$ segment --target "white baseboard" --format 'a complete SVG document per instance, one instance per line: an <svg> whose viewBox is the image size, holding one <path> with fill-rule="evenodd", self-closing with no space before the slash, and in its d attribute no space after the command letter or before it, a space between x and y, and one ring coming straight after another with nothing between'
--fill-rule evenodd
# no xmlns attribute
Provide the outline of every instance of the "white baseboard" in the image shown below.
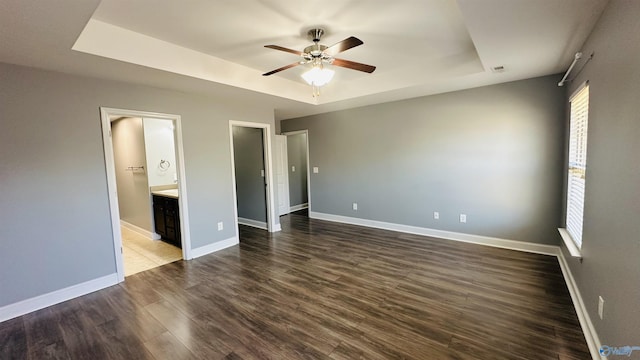
<svg viewBox="0 0 640 360"><path fill-rule="evenodd" d="M207 245L197 248L191 250L192 259L193 259L209 254L219 251L224 249L238 244L239 241L235 236L230 238L220 241Z"/></svg>
<svg viewBox="0 0 640 360"><path fill-rule="evenodd" d="M266 230L268 229L267 224L266 222L257 221L257 220L250 219L239 217L238 218L238 224L249 226L261 229Z"/></svg>
<svg viewBox="0 0 640 360"><path fill-rule="evenodd" d="M57 304L65 301L91 293L113 285L118 284L118 278L116 273L71 286L48 293L7 305L0 308L0 322L4 321Z"/></svg>
<svg viewBox="0 0 640 360"><path fill-rule="evenodd" d="M602 346L585 306L582 298L566 260L559 246L529 243L511 240L439 230L370 220L322 213L309 211L310 218L356 225L440 238L520 251L555 256L557 257L565 280L590 352L593 360L607 359L599 355L599 350Z"/></svg>
<svg viewBox="0 0 640 360"><path fill-rule="evenodd" d="M309 218L331 221L382 229L420 235L483 245L521 251L540 254L556 256L559 250L558 246L539 244L484 236L453 232L413 226L356 218L310 211Z"/></svg>
<svg viewBox="0 0 640 360"><path fill-rule="evenodd" d="M316 219L350 224L447 239L534 253L556 256L558 260L588 346L593 360L606 359L598 354L602 345L584 304L582 297L562 251L558 246L535 244L497 238L445 231L391 223L349 217L315 212L310 212L309 217ZM0 322L5 321L50 306L118 284L118 278L116 273L112 274L45 294L0 307ZM224 240L191 250L192 258L200 257L238 244L239 240L235 236Z"/></svg>
<svg viewBox="0 0 640 360"><path fill-rule="evenodd" d="M278 223L273 226L272 232L277 232L282 230L281 225L282 224Z"/></svg>
<svg viewBox="0 0 640 360"><path fill-rule="evenodd" d="M123 220L120 220L120 224L124 227L143 236L144 236L153 240L158 240L162 237L160 235L137 226L127 222Z"/></svg>
<svg viewBox="0 0 640 360"><path fill-rule="evenodd" d="M590 352L593 360L607 359L607 358L599 354L599 350L602 346L594 326L584 304L582 297L562 250L559 247L557 257L573 303Z"/></svg>
<svg viewBox="0 0 640 360"><path fill-rule="evenodd" d="M302 204L301 204L290 206L290 212L299 211L297 210L307 209L308 207L308 203L304 203Z"/></svg>
<svg viewBox="0 0 640 360"><path fill-rule="evenodd" d="M97 291L110 286L118 284L118 275L115 273L109 275L48 293L1 307L0 308L0 322L8 320L17 317L75 298ZM208 245L191 250L192 258L197 258L238 244L238 238L234 237Z"/></svg>

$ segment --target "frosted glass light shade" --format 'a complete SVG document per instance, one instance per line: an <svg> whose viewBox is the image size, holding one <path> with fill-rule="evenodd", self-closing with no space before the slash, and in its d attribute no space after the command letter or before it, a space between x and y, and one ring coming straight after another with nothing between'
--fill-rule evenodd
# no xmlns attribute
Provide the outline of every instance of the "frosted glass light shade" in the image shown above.
<svg viewBox="0 0 640 360"><path fill-rule="evenodd" d="M316 67L313 67L312 69L302 74L302 78L310 85L319 87L324 85L328 83L333 77L335 72L333 70Z"/></svg>

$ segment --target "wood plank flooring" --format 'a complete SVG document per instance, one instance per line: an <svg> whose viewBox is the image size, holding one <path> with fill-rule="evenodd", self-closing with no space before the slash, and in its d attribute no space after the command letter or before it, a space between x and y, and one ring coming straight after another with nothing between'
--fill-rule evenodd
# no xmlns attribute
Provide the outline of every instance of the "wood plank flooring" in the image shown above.
<svg viewBox="0 0 640 360"><path fill-rule="evenodd" d="M281 217L283 232L272 234L246 227L240 229L241 245L188 262L179 261L127 277L124 283L8 321L0 323L0 359L394 359L589 359L590 355L556 258L476 245L314 220L295 214Z"/></svg>

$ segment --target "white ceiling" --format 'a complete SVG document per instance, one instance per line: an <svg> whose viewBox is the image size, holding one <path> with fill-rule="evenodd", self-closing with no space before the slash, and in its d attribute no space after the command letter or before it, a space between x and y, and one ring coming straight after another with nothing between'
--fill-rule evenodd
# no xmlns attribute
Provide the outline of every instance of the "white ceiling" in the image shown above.
<svg viewBox="0 0 640 360"><path fill-rule="evenodd" d="M163 0L3 0L0 4L0 61L71 73L169 88L237 101L248 101L274 107L277 119L287 118L564 72L583 43L608 0L339 0L308 0L295 2L282 0L191 0L185 1ZM305 67L299 66L265 78L262 73L298 61L297 55L265 48L268 43L299 50L311 44L305 35L308 29L320 26L327 31L321 42L329 46L353 35L364 41L364 45L343 52L336 57L378 66L374 73L370 74L337 67L335 79L323 89L320 98L312 98L310 88L300 77ZM506 70L500 73L490 71L493 66L504 66Z"/></svg>

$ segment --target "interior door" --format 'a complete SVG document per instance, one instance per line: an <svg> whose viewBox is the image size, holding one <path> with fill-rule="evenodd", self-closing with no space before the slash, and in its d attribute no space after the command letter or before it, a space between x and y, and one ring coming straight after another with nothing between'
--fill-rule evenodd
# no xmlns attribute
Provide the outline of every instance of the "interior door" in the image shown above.
<svg viewBox="0 0 640 360"><path fill-rule="evenodd" d="M289 190L288 177L287 141L287 136L283 135L276 135L275 164L275 171L278 194L278 212L280 216L288 214L290 211Z"/></svg>

